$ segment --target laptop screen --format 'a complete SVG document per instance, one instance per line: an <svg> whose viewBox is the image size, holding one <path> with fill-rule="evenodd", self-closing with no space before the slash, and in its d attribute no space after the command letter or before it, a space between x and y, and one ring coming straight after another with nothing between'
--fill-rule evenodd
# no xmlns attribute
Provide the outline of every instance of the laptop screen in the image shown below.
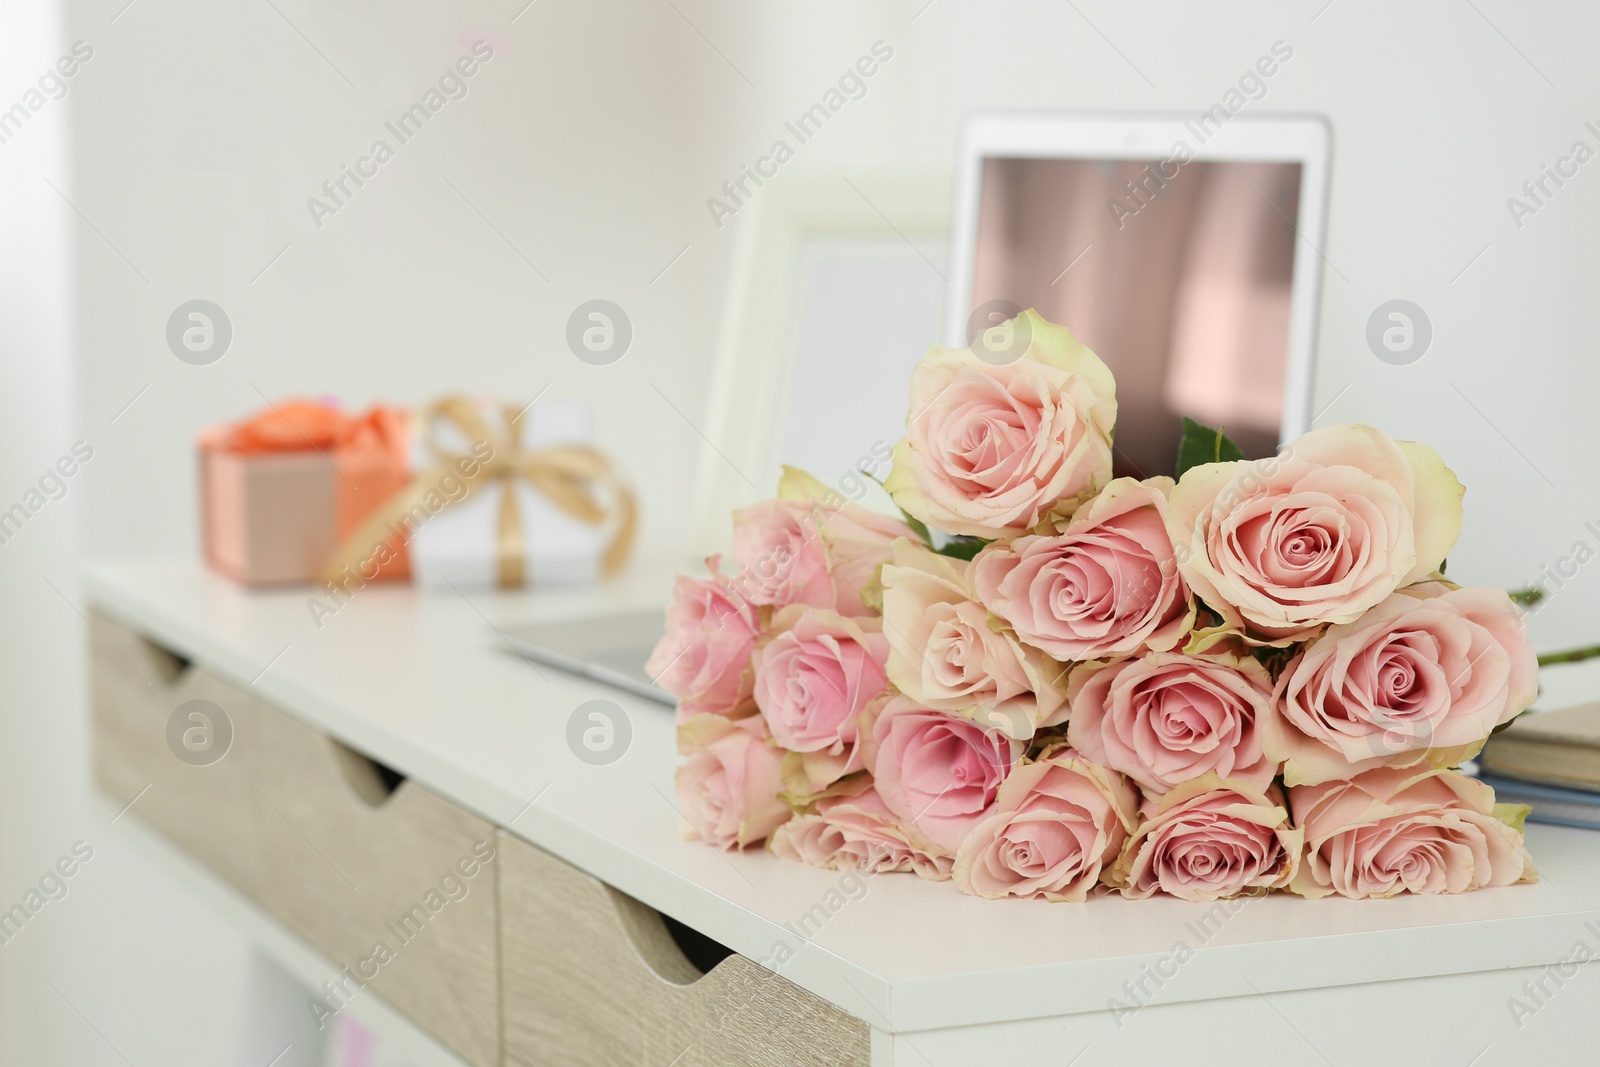
<svg viewBox="0 0 1600 1067"><path fill-rule="evenodd" d="M987 157L983 162L968 340L991 325L995 307L1035 308L1047 319L1064 324L1106 362L1116 376L1119 407L1114 473L1138 477L1173 473L1183 414L1224 430L1249 457L1269 455L1276 449L1284 413L1296 231L1302 177L1300 163Z"/></svg>

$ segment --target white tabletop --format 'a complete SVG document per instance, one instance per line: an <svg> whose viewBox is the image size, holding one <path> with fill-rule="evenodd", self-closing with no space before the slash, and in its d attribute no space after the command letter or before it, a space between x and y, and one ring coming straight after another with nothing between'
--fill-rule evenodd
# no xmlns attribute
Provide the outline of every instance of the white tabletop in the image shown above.
<svg viewBox="0 0 1600 1067"><path fill-rule="evenodd" d="M755 960L769 960L781 940L795 953L779 973L882 1029L907 1031L1101 1010L1148 966L1170 973L1176 943L1196 951L1160 989L1164 1003L1549 963L1561 959L1600 912L1600 833L1530 825L1528 842L1544 877L1541 883L1451 897L1308 901L1285 895L1250 900L1202 925L1208 907L1171 900L1094 899L1084 905L979 900L908 874L867 878L866 892L829 915L809 943L788 928L840 885L840 875L778 860L762 851L730 856L680 837L672 790L676 757L671 710L589 680L530 665L511 655L494 627L664 600L668 580L660 570L587 592L423 594L406 585L368 586L318 629L307 604L309 589L249 592L188 561L101 565L88 576L93 605L434 790ZM565 741L568 717L579 704L599 696L615 702L631 717L632 745L618 762L597 768L577 760Z"/></svg>

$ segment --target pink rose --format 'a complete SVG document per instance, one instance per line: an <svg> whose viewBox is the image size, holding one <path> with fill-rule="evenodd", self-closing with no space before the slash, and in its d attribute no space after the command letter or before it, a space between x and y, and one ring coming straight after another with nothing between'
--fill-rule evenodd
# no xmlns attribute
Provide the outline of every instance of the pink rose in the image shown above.
<svg viewBox="0 0 1600 1067"><path fill-rule="evenodd" d="M964 718L919 706L904 696L871 707L862 722L863 758L884 804L901 820L904 827L931 850L953 856L967 832L991 810L1001 782L1021 754L1022 746L995 730L986 729Z"/></svg>
<svg viewBox="0 0 1600 1067"><path fill-rule="evenodd" d="M1132 654L1145 647L1165 652L1178 644L1191 628L1196 610L1179 573L1164 517L1171 479L1153 478L1143 482L1120 477L1080 508L1056 535L1031 535L986 546L974 560L973 578L979 599L1012 628L1021 640L1059 660L1074 661Z"/></svg>
<svg viewBox="0 0 1600 1067"><path fill-rule="evenodd" d="M779 498L808 505L824 545L827 563L834 590L834 608L844 615L863 615L875 613L864 601L865 593L875 585L878 568L892 559L892 542L901 538L916 540L918 535L904 522L857 506L807 473L786 466L779 484Z"/></svg>
<svg viewBox="0 0 1600 1067"><path fill-rule="evenodd" d="M759 715L733 720L710 714L693 717L678 728L679 752L687 757L676 772L676 791L686 839L699 838L724 851L761 842L792 815L789 806L780 798L783 752L769 744L765 727Z"/></svg>
<svg viewBox="0 0 1600 1067"><path fill-rule="evenodd" d="M847 618L836 613L797 605L785 609L773 618L773 636L754 653L754 697L776 742L809 762L808 775L818 787L861 768L858 750L858 715L889 684L884 667L888 649L878 618ZM817 763L827 764L826 772L818 772Z"/></svg>
<svg viewBox="0 0 1600 1067"><path fill-rule="evenodd" d="M666 612L666 631L644 667L660 686L679 698L678 722L701 713L730 715L751 697L752 675L748 668L760 624L754 606L729 592L718 570L718 557L706 560L713 577L706 580L680 575L675 580L672 601Z"/></svg>
<svg viewBox="0 0 1600 1067"><path fill-rule="evenodd" d="M916 539L915 532L897 520L846 504L830 516L822 532L828 555L838 608L841 613L853 615L876 614L863 598L876 583L879 568L892 560L892 542L901 539Z"/></svg>
<svg viewBox="0 0 1600 1067"><path fill-rule="evenodd" d="M976 598L970 584L971 563L940 555L904 540L894 545L894 562L882 570L884 630L889 640L888 675L899 690L925 707L965 715L1017 739L1029 739L1038 727L1058 721L1065 714L1064 667L989 624L989 612Z"/></svg>
<svg viewBox="0 0 1600 1067"><path fill-rule="evenodd" d="M1280 645L1305 638L1321 625L1349 623L1401 586L1421 580L1437 570L1460 532L1462 487L1435 452L1412 442L1396 442L1368 426L1335 426L1308 432L1270 460L1205 464L1186 471L1171 496L1166 516L1184 579L1192 591L1234 628L1246 627Z"/></svg>
<svg viewBox="0 0 1600 1067"><path fill-rule="evenodd" d="M1277 765L1264 756L1257 723L1271 714L1272 680L1266 669L1254 659L1225 655L1192 656L1179 653L1148 653L1141 657L1110 664L1087 664L1076 669L1069 679L1071 714L1068 727L1070 741L1087 759L1128 775L1148 794L1161 794L1209 772L1264 791L1277 773Z"/></svg>
<svg viewBox="0 0 1600 1067"><path fill-rule="evenodd" d="M913 373L907 437L894 448L892 472L884 484L905 512L942 531L988 538L1021 533L1039 524L1059 502L1068 507L1110 480L1112 461L1110 435L1116 416L1115 383L1104 363L1063 327L1048 323L1030 309L996 330L1009 332L1018 358L995 363L969 349L932 348Z"/></svg>
<svg viewBox="0 0 1600 1067"><path fill-rule="evenodd" d="M1001 785L993 814L973 827L958 847L953 874L958 887L970 894L991 898L1038 897L1054 901L1082 902L1099 880L1103 869L1115 859L1137 822L1137 796L1121 776L1069 753L1016 767Z"/></svg>
<svg viewBox="0 0 1600 1067"><path fill-rule="evenodd" d="M1343 779L1377 766L1454 766L1476 755L1493 729L1526 709L1538 693L1537 657L1527 637L1522 613L1502 590L1454 587L1442 582L1428 582L1405 588L1386 599L1353 623L1333 626L1306 647L1280 678L1276 713L1263 719L1263 745L1272 759L1284 761L1289 786Z"/></svg>
<svg viewBox="0 0 1600 1067"><path fill-rule="evenodd" d="M737 594L755 604L779 607L801 604L830 609L836 605L836 592L828 569L825 549L810 506L801 501L770 499L735 511L731 554L738 570L732 581Z"/></svg>
<svg viewBox="0 0 1600 1067"><path fill-rule="evenodd" d="M953 860L944 856L933 856L912 844L875 790L869 787L857 796L842 795L820 800L814 813L798 816L783 825L773 835L768 846L775 855L825 869L858 870L873 873L912 871L929 881L949 878Z"/></svg>
<svg viewBox="0 0 1600 1067"><path fill-rule="evenodd" d="M1536 880L1537 873L1523 841L1521 824L1529 809L1522 805L1496 805L1492 788L1452 770L1378 768L1351 779L1291 788L1289 801L1305 834L1306 857L1289 889L1300 895L1315 898L1333 894L1353 898L1386 897L1399 893L1451 893Z"/></svg>
<svg viewBox="0 0 1600 1067"><path fill-rule="evenodd" d="M1155 812L1135 831L1111 872L1111 881L1126 897L1140 899L1161 892L1193 902L1207 902L1249 891L1263 892L1288 885L1297 873L1303 833L1289 825L1288 812L1275 785L1265 792L1209 774L1174 788L1161 799Z"/></svg>

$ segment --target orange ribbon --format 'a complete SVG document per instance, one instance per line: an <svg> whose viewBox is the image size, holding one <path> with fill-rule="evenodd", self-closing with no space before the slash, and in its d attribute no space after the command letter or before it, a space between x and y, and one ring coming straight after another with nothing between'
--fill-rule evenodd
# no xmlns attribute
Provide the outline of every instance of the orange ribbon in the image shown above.
<svg viewBox="0 0 1600 1067"><path fill-rule="evenodd" d="M271 406L251 417L208 434L204 443L224 451L245 454L255 454L312 450L330 452L352 447L366 448L378 445L387 450L399 466L404 467L407 460L407 426L405 412L377 404L361 416L351 416L326 405L303 399L291 399Z"/></svg>

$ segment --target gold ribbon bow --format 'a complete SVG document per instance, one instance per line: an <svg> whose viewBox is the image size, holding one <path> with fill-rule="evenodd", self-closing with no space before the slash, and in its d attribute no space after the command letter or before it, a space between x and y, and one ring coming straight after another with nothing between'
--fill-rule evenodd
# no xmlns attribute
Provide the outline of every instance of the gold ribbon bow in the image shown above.
<svg viewBox="0 0 1600 1067"><path fill-rule="evenodd" d="M526 583L526 539L516 495L516 482L523 479L564 513L593 526L611 525L611 536L602 556L601 573L609 577L623 566L631 551L637 522L635 497L603 454L587 445L563 445L524 451L520 441L520 412L508 406L502 409L504 432L497 432L477 405L465 397L448 396L434 402L420 415L419 428L434 465L418 473L409 485L379 508L341 545L324 570L323 579L337 583L348 574L400 535L406 540L435 513L498 481L501 498L496 534L497 586L518 588ZM440 423L449 424L469 446L468 452L456 452L445 444L438 431ZM446 492L445 484L452 477L465 486L465 491Z"/></svg>

